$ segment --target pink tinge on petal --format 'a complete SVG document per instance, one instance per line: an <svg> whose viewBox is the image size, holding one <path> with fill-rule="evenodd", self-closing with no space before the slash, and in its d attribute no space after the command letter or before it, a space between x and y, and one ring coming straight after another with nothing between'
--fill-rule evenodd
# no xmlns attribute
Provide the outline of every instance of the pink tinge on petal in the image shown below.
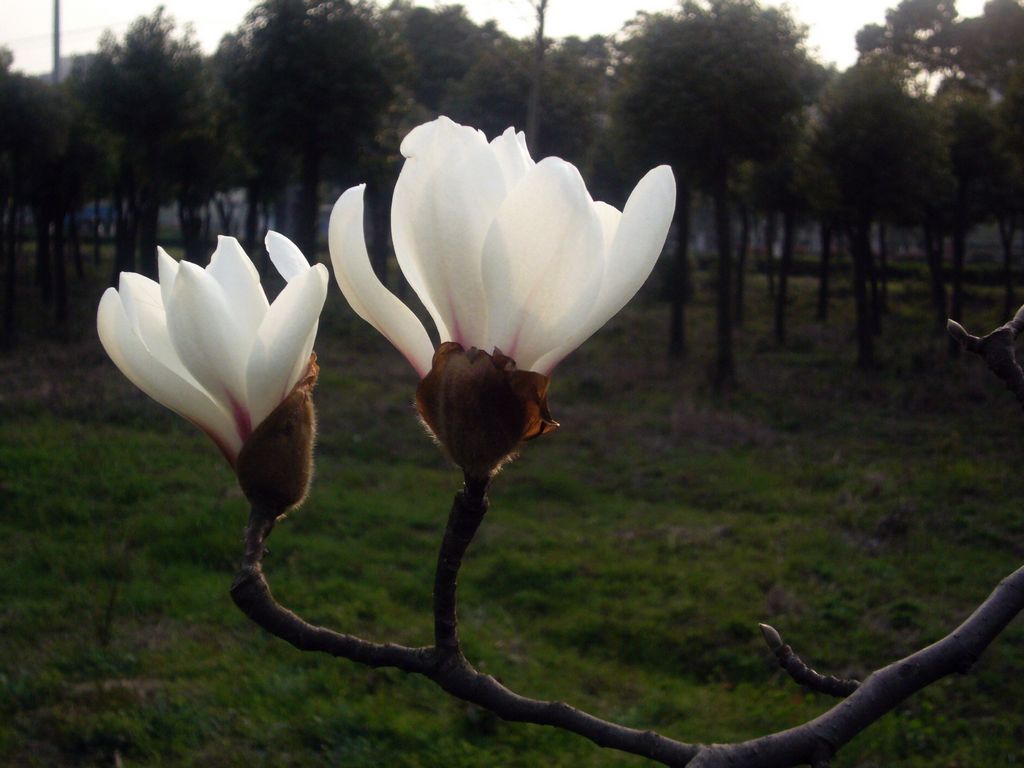
<svg viewBox="0 0 1024 768"><path fill-rule="evenodd" d="M459 344L465 348L472 346L472 343L467 343L460 325L456 307L452 296L448 295L448 303L452 320L452 324L449 330L451 337L449 340Z"/></svg>
<svg viewBox="0 0 1024 768"><path fill-rule="evenodd" d="M253 427L249 410L235 398L233 394L228 393L232 413L238 434L243 443L247 440L252 433Z"/></svg>
<svg viewBox="0 0 1024 768"><path fill-rule="evenodd" d="M237 460L237 455L219 435L213 431L204 427L196 422L192 422L198 427L213 441L224 457L228 462L230 466L234 467Z"/></svg>

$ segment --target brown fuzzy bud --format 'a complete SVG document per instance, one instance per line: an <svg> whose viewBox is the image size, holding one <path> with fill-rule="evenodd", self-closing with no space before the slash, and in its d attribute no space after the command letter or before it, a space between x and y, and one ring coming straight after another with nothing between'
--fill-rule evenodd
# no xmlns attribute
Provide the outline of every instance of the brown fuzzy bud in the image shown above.
<svg viewBox="0 0 1024 768"><path fill-rule="evenodd" d="M513 455L520 443L555 429L558 425L551 417L547 403L548 378L536 372L518 370L513 360L496 349L492 355L472 347L467 351L457 343L447 342L440 345L433 357L431 370L416 389L416 407L425 424L457 465L470 475L488 477Z"/></svg>
<svg viewBox="0 0 1024 768"><path fill-rule="evenodd" d="M315 438L316 425L312 394L319 371L315 354L311 356L307 375L298 382L291 392L264 421L259 424L242 447L237 460L236 471L241 488L251 504L277 516L300 504L306 496L313 470L313 446Z"/></svg>

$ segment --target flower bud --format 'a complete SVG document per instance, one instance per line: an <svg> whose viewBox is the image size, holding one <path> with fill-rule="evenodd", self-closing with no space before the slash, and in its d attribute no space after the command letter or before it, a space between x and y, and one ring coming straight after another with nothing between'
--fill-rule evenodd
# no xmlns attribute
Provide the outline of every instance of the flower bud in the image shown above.
<svg viewBox="0 0 1024 768"><path fill-rule="evenodd" d="M559 425L552 420L547 403L548 378L536 372L518 370L514 361L496 349L492 355L475 348L465 350L457 343L447 342L440 345L433 357L431 370L416 389L416 407L425 424L456 464L469 474L478 477L488 477L515 453L519 443L553 430Z"/></svg>
<svg viewBox="0 0 1024 768"><path fill-rule="evenodd" d="M316 423L312 395L319 369L313 353L306 374L295 386L290 393L253 432L240 451L236 467L239 484L252 506L267 510L276 517L299 505L305 497L311 480Z"/></svg>

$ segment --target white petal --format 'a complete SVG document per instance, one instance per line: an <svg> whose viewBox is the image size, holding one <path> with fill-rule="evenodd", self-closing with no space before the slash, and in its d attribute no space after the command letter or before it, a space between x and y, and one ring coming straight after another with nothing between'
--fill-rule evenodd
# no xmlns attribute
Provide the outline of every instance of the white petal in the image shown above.
<svg viewBox="0 0 1024 768"><path fill-rule="evenodd" d="M402 149L408 156L397 182L392 205L392 231L396 255L403 272L437 325L442 341L453 340L467 346L480 345L485 337L487 306L484 299L480 269L482 245L491 222L506 192L503 172L494 151L479 132L442 118L413 130L403 143Z"/></svg>
<svg viewBox="0 0 1024 768"><path fill-rule="evenodd" d="M306 370L319 318L326 296L329 276L325 266L318 264L291 281L276 298L259 329L249 358L246 375L249 406L253 428L263 421L290 392Z"/></svg>
<svg viewBox="0 0 1024 768"><path fill-rule="evenodd" d="M255 334L255 330L262 321L268 309L269 305L259 280L259 273L237 240L233 237L219 236L217 247L206 270L221 286L231 314L244 332L249 344Z"/></svg>
<svg viewBox="0 0 1024 768"><path fill-rule="evenodd" d="M520 368L530 370L541 356L563 343L585 321L600 286L603 270L603 229L593 203L576 168L558 158L547 158L531 169L505 200L484 243L483 277L489 310L488 346L495 346L515 360Z"/></svg>
<svg viewBox="0 0 1024 768"><path fill-rule="evenodd" d="M272 262L281 276L288 282L309 270L310 264L301 251L290 239L274 231L268 231L265 240L265 244Z"/></svg>
<svg viewBox="0 0 1024 768"><path fill-rule="evenodd" d="M605 246L605 255L609 252L623 214L613 206L599 201L594 203L595 210L601 223Z"/></svg>
<svg viewBox="0 0 1024 768"><path fill-rule="evenodd" d="M661 253L674 213L676 190L675 180L670 167L663 165L649 171L636 186L627 202L607 255L605 275L598 298L594 303L586 323L556 351L538 362L538 371L546 374L562 359L602 326L632 298L647 279Z"/></svg>
<svg viewBox="0 0 1024 768"><path fill-rule="evenodd" d="M135 273L121 272L118 291L126 315L133 331L149 352L179 376L197 388L201 388L179 359L171 341L168 331L161 287L151 280Z"/></svg>
<svg viewBox="0 0 1024 768"><path fill-rule="evenodd" d="M535 165L528 151L525 140L525 136L521 131L517 134L513 128L509 127L503 134L491 141L490 146L499 162L505 181L506 189L510 189L521 180L528 170Z"/></svg>
<svg viewBox="0 0 1024 768"><path fill-rule="evenodd" d="M178 270L178 262L173 259L163 248L158 246L158 273L163 306L167 306L173 286Z"/></svg>
<svg viewBox="0 0 1024 768"><path fill-rule="evenodd" d="M167 310L168 327L173 345L184 365L211 396L234 415L241 437L245 439L249 432L245 379L246 364L256 329L243 328L228 303L220 283L204 270L188 262L181 262Z"/></svg>
<svg viewBox="0 0 1024 768"><path fill-rule="evenodd" d="M134 332L118 292L109 287L101 299L97 315L97 328L102 345L112 360L127 378L153 399L194 423L209 434L232 463L235 459L242 443L227 412L213 401L203 392L193 387L151 354Z"/></svg>
<svg viewBox="0 0 1024 768"><path fill-rule="evenodd" d="M359 185L344 192L335 205L331 215L329 227L329 248L337 282L343 293L355 312L379 331L405 356L422 379L430 371L433 346L422 324L412 311L383 285L372 270L366 248L363 230L363 192L366 185Z"/></svg>

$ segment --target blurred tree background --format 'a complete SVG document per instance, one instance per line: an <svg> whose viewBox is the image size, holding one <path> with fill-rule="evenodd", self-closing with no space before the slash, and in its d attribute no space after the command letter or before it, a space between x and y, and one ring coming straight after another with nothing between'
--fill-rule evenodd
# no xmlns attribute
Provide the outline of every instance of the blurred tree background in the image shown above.
<svg viewBox="0 0 1024 768"><path fill-rule="evenodd" d="M501 516L491 514L468 580L467 620L481 656L537 694L587 702L640 728L664 726L688 737L726 739L786 726L822 707L760 667L751 606L784 616L827 671L860 673L949 629L1024 553L1019 503L1024 484L1009 457L1019 450L1018 416L985 372L960 365L944 334L948 316L982 332L1007 319L1024 295L1024 1L989 0L976 18L959 15L953 0L902 0L855 35L860 59L843 72L815 61L798 18L752 0L686 0L672 13L640 14L614 36L552 39L544 35L545 0L520 0L537 21L536 34L520 40L452 5L334 0L263 0L208 57L173 17L158 9L79 59L61 82L19 74L0 49L0 530L0 753L17 765L111 765L119 754L147 765L438 765L559 765L635 765L540 729L502 730L487 715L438 700L418 682L301 658L254 633L223 596L237 556L237 490L186 430L127 385L99 349L93 323L100 293L124 269L155 276L157 243L184 259L205 263L219 233L237 236L266 276L263 234L271 227L294 239L311 261L325 260L329 209L344 187L367 182L367 241L376 272L399 295L410 296L390 246L390 196L402 164L399 141L413 126L442 114L496 136L509 126L526 129L534 158L557 154L579 167L593 196L618 206L647 168L671 164L678 184L676 217L662 259L638 300L559 369L554 396L572 423L508 470L527 481L501 485ZM333 293L321 324L322 389L320 462L312 506L345 508L337 518L294 515L299 546L285 538L278 566L301 611L373 634L420 642L437 528L454 486L410 415L411 376ZM945 687L896 713L842 765L993 765L1024 737L1016 680L1024 671L1020 632L966 694ZM523 552L497 547L487 536L513 541ZM187 683L169 695L160 687L167 678ZM38 763L25 756L52 740Z"/></svg>
<svg viewBox="0 0 1024 768"><path fill-rule="evenodd" d="M20 335L18 301L50 308L51 325L30 321L31 330L67 336L73 328L68 285L98 267L103 245L113 246L111 280L124 268L154 276L156 244L180 246L184 257L201 262L218 233L238 235L253 254L268 224L293 238L312 261L320 256L328 207L341 187L367 180L370 245L377 272L402 292L401 275L390 271L389 198L401 162L396 147L409 127L443 113L495 136L507 127L537 126L529 140L534 156L559 155L581 167L595 196L621 206L624 190L652 163L672 164L680 187L671 256L658 274L670 306L666 347L674 359L687 354L686 307L700 283L714 292L717 309L713 386L726 392L737 380L732 341L744 317L745 285L761 274L775 306L775 341L785 345L789 274L813 270L819 277L817 320L827 321L832 273L850 274L856 303L856 362L869 369L890 302L889 279L924 264L937 333L946 316L963 319L965 271L999 255L1000 281L1007 313L1016 301L1024 157L1021 136L1024 10L1019 0L990 0L979 17L964 18L946 0L904 0L855 36L861 59L845 73L823 68L804 49L805 31L787 10L763 7L754 0L685 1L676 13L641 14L612 37L549 39L543 36L546 3L531 3L538 25L531 40L512 39L491 22L477 25L458 4L427 8L396 0L385 7L345 1L265 0L208 57L162 8L134 22L120 39L108 33L95 54L77 58L70 75L58 84L12 72L10 55L0 58L0 191L2 199L3 344L12 349ZM706 282L694 280L694 268L709 270Z"/></svg>

